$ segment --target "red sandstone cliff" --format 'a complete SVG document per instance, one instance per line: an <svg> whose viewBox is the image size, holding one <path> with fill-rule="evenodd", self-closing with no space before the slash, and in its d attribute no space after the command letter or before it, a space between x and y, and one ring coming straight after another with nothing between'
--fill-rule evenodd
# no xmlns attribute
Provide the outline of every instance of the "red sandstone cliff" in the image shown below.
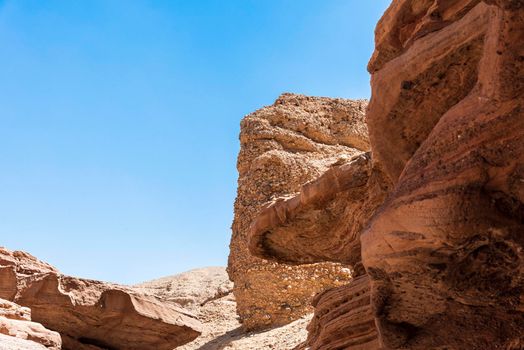
<svg viewBox="0 0 524 350"><path fill-rule="evenodd" d="M379 23L376 32L376 49L368 67L372 75L372 95L367 114L371 145L371 170L366 184L354 180L354 174L367 175L366 167L357 162L323 175L292 199L282 199L260 214L250 233L251 251L258 256L294 263L325 260L358 263L361 247L363 268L356 271L363 275L344 287L321 294L315 301L316 308L307 345L312 349L521 349L524 345L524 240L524 2L520 0L506 1L446 1L398 0L393 2ZM347 216L346 208L367 208L367 215ZM336 241L344 248L326 251L325 247L336 247ZM368 192L368 196L358 195L358 189ZM349 179L340 187L338 179ZM305 225L310 230L302 234Z"/></svg>

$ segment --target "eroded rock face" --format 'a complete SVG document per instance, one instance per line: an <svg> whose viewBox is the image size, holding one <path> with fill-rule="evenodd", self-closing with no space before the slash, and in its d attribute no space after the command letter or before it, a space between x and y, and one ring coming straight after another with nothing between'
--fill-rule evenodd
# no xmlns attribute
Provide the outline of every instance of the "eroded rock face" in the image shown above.
<svg viewBox="0 0 524 350"><path fill-rule="evenodd" d="M361 261L360 233L363 227L358 223L366 222L366 214L374 212L369 208L368 201L369 193L367 185L371 171L371 160L367 152L341 165L336 163L317 179L302 185L298 194L279 198L260 211L253 221L249 233L249 248L254 255L291 264L299 264L331 261L344 263L353 266ZM322 234L329 231L329 235Z"/></svg>
<svg viewBox="0 0 524 350"><path fill-rule="evenodd" d="M377 28L377 49L370 63L373 93L367 117L375 162L381 165L394 187L385 203L374 218L370 227L362 236L363 262L371 278L372 298L383 346L393 349L519 349L523 346L524 322L524 1L394 1Z"/></svg>
<svg viewBox="0 0 524 350"><path fill-rule="evenodd" d="M33 320L59 332L63 339L63 348L67 350L88 349L162 349L169 350L193 340L200 334L200 323L191 315L179 307L154 297L138 293L130 288L96 281L75 278L62 275L54 268L25 253L8 251L0 248L0 297L14 301L31 309Z"/></svg>
<svg viewBox="0 0 524 350"><path fill-rule="evenodd" d="M316 191L313 197L305 185L299 195L277 201L261 215L259 225L253 228L251 250L256 255L297 263L313 258L352 261L348 249L333 250L333 256L319 253L324 244L345 246L360 234L364 269L357 271L362 275L347 285L324 293L315 300L316 315L310 326L310 336L305 346L316 349L521 349L524 345L524 67L524 1L467 1L399 0L393 2L376 29L376 50L369 65L372 78L373 95L367 115L372 151L372 169L366 186L372 202L363 205L371 210L367 223L344 218L345 208L356 207L352 198L321 184L337 178L327 174L310 184ZM340 234L340 228L356 225L357 231L350 236ZM360 287L361 304L349 306ZM374 316L376 328L368 321ZM348 174L357 170L348 165ZM369 343L361 341L370 335Z"/></svg>
<svg viewBox="0 0 524 350"><path fill-rule="evenodd" d="M24 307L0 298L0 335L4 335L0 340L0 349L37 349L60 350L62 343L60 335L56 332L47 329L39 323L31 322L31 312L29 308Z"/></svg>
<svg viewBox="0 0 524 350"><path fill-rule="evenodd" d="M254 257L248 251L248 233L254 219L260 211L278 197L295 194L303 184L316 178L335 163L349 159L369 149L366 127L363 121L366 102L337 99L307 97L301 95L283 94L272 106L266 107L244 118L241 125L241 148L238 160L239 178L228 271L235 285L234 292L237 302L237 309L244 326L249 329L286 324L310 311L310 300L318 292L330 287L347 283L350 276L348 269L332 264L320 264L297 267L285 266Z"/></svg>
<svg viewBox="0 0 524 350"><path fill-rule="evenodd" d="M328 290L315 297L313 304L315 308L315 313L311 322L308 326L308 340L296 350L307 349L325 350L332 349L344 349L377 350L381 348L370 298L370 285L368 275L363 275L355 278L347 285Z"/></svg>

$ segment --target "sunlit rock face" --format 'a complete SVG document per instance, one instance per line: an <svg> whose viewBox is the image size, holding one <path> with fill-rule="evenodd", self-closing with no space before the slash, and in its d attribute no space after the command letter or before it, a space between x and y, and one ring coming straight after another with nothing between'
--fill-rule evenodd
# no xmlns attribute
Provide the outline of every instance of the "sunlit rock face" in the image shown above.
<svg viewBox="0 0 524 350"><path fill-rule="evenodd" d="M328 263L294 267L283 265L252 256L248 249L248 238L252 223L262 210L280 197L293 195L307 182L315 179L337 162L343 162L370 149L364 119L367 102L284 94L272 105L261 109L245 117L242 121L240 139L241 147L238 159L239 178L228 271L234 287L238 313L244 326L249 329L261 328L288 323L311 311L310 303L315 294L327 288L347 283L350 277L349 270L339 265ZM313 263L315 259L310 259L309 263Z"/></svg>
<svg viewBox="0 0 524 350"><path fill-rule="evenodd" d="M36 349L61 350L62 341L59 333L47 329L39 323L31 322L31 310L3 299L0 299L0 348L4 350Z"/></svg>
<svg viewBox="0 0 524 350"><path fill-rule="evenodd" d="M344 285L321 292L313 299L314 313L312 321L308 327L309 337L298 349L344 349L377 350L380 345L371 299L369 277L362 268L360 235L364 227L383 200L387 189L387 181L378 169L372 169L372 162L368 153L363 153L352 158L343 160L334 164L316 179L303 185L295 195L279 198L260 211L253 221L249 233L250 251L255 255L291 264L300 264L324 261L333 261L345 263L353 269L353 278Z"/></svg>
<svg viewBox="0 0 524 350"><path fill-rule="evenodd" d="M192 315L171 303L126 287L97 281L75 278L62 275L56 269L26 253L20 252L12 252L0 247L0 297L15 302L32 314L32 320L56 332L49 332L31 325L20 325L30 338L41 339L54 335L60 339L64 350L102 349L131 350L169 350L195 339L200 333L201 325ZM36 338L29 332L32 330L42 335ZM50 348L59 349L56 341ZM2 309L0 304L0 322L2 315Z"/></svg>
<svg viewBox="0 0 524 350"><path fill-rule="evenodd" d="M324 292L315 299L315 315L309 328L310 334L302 349L520 349L524 347L523 245L524 241L524 1L471 1L399 0L393 1L376 28L376 49L369 64L372 80L372 97L366 114L372 153L368 163L354 158L323 173L292 196L278 199L259 213L250 232L250 249L254 255L294 264L316 261L341 261L355 265L356 278L347 285Z"/></svg>
<svg viewBox="0 0 524 350"><path fill-rule="evenodd" d="M377 27L376 50L369 65L373 91L367 118L374 162L382 169L394 187L362 237L362 254L365 267L371 278L372 301L382 342L385 347L394 349L519 349L523 347L524 321L523 288L524 194L524 1L393 1Z"/></svg>

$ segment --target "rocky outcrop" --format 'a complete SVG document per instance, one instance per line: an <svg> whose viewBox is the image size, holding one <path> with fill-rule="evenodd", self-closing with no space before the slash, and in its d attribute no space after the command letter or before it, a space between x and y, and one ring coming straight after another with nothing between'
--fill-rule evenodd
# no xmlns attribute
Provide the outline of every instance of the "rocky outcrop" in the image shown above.
<svg viewBox="0 0 524 350"><path fill-rule="evenodd" d="M67 350L88 349L163 349L170 350L195 338L200 334L200 324L194 317L175 305L161 300L153 296L142 294L126 287L96 281L75 278L62 275L54 268L25 253L8 251L0 249L0 298L8 299L31 309L33 320L42 324L48 328L59 332L63 340L63 348Z"/></svg>
<svg viewBox="0 0 524 350"><path fill-rule="evenodd" d="M322 293L315 297L313 304L315 311L314 317L308 327L309 336L306 342L296 349L316 349L320 350L337 349L377 350L381 347L372 309L369 279L368 275L362 275L354 279L347 285L331 289Z"/></svg>
<svg viewBox="0 0 524 350"><path fill-rule="evenodd" d="M227 296L232 293L233 284L229 279L226 271L224 267L207 267L192 270L172 276L165 277L136 285L135 289L155 295L160 299L172 302L182 306L186 309L192 311L197 311L207 303Z"/></svg>
<svg viewBox="0 0 524 350"><path fill-rule="evenodd" d="M360 236L363 229L382 201L387 190L387 181L382 173L376 169L372 172L370 155L366 153L334 165L317 179L302 186L299 192L293 196L278 199L261 211L254 220L249 233L251 252L256 255L292 264L298 264L314 261L334 261L346 263L354 270L354 278L346 285L330 289L316 296L313 302L315 314L311 323L308 327L309 333L308 340L296 349L347 349L376 350L380 348L378 334L372 309L369 278L362 266Z"/></svg>
<svg viewBox="0 0 524 350"><path fill-rule="evenodd" d="M367 116L375 163L380 165L394 186L386 202L374 218L370 227L362 236L363 260L371 279L372 297L382 341L386 347L394 349L426 349L431 348L466 349L517 349L522 347L524 327L524 255L523 251L524 211L524 1L394 1L377 28L377 50L370 63L373 93Z"/></svg>
<svg viewBox="0 0 524 350"><path fill-rule="evenodd" d="M305 340L307 336L306 326L311 318L311 314L286 325L262 331L246 331L239 322L236 312L236 305L235 298L232 292L232 283L228 277L225 267L208 267L191 270L180 274L142 283L134 287L143 292L152 293L163 300L170 300L181 303L196 315L203 325L202 335L193 341L177 348L177 350L214 350L218 349L239 350L290 350Z"/></svg>
<svg viewBox="0 0 524 350"><path fill-rule="evenodd" d="M368 154L362 154L341 165L336 163L317 179L303 185L297 194L277 199L260 211L253 221L248 235L251 252L258 256L293 264L332 261L344 263L353 266L361 261L360 252L360 233L362 227L353 223L366 221L359 219L370 210L364 205L368 203L367 185L371 170L371 161ZM329 236L323 235L322 232L330 232Z"/></svg>
<svg viewBox="0 0 524 350"><path fill-rule="evenodd" d="M238 313L245 328L253 329L288 323L311 311L310 302L315 294L327 288L347 283L350 277L349 269L333 264L318 264L296 267L285 266L254 257L248 251L248 233L255 217L276 198L296 193L303 184L316 178L334 164L361 154L369 149L366 127L363 121L367 101L307 97L302 95L284 94L273 104L245 117L241 124L241 148L238 160L239 178L228 269L229 275L233 281Z"/></svg>
<svg viewBox="0 0 524 350"><path fill-rule="evenodd" d="M346 286L325 292L316 299L316 315L311 325L307 346L313 349L520 349L524 344L524 240L524 4L523 0L501 1L478 1L396 0L386 12L376 29L376 50L369 64L373 93L367 115L372 151L372 169L365 187L371 196L343 196L337 181L344 176L325 174L292 198L278 200L263 213L251 232L251 251L260 256L293 263L322 260L355 262L359 256L355 237L360 236L364 269L358 269L359 277ZM356 220L345 214L362 197L369 214ZM323 254L326 246L337 247L336 242L342 247ZM350 174L358 171L349 164L344 171ZM360 299L354 297L354 290L359 290Z"/></svg>
<svg viewBox="0 0 524 350"><path fill-rule="evenodd" d="M62 342L60 335L56 332L48 330L40 324L31 321L31 313L30 309L16 304L0 298L0 335L4 335L0 340L0 349L37 349L60 350Z"/></svg>

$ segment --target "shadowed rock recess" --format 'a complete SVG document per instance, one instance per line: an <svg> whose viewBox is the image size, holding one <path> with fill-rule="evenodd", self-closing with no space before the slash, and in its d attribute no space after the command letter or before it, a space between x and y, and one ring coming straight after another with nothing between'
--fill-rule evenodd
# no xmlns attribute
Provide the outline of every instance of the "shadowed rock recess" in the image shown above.
<svg viewBox="0 0 524 350"><path fill-rule="evenodd" d="M329 263L292 267L253 257L248 250L248 235L250 227L258 212L283 196L293 196L303 184L316 178L336 163L342 163L369 150L367 131L364 121L364 112L368 102L303 96L291 94L282 94L273 105L261 109L242 119L240 139L241 146L237 165L239 173L238 187L228 269L229 275L233 282L238 314L244 327L248 329L257 329L288 323L311 311L311 300L315 294L327 288L346 284L351 276L350 270L340 265ZM316 262L312 257L307 263Z"/></svg>
<svg viewBox="0 0 524 350"><path fill-rule="evenodd" d="M372 97L366 114L372 151L369 164L357 158L324 173L292 197L278 200L269 207L259 212L249 233L250 249L258 257L297 264L315 261L334 261L354 264L356 278L347 285L324 292L315 298L315 315L309 327L309 338L302 348L321 349L518 349L524 348L524 76L524 1L438 1L395 0L385 13L376 30L376 48L368 68L372 75Z"/></svg>

